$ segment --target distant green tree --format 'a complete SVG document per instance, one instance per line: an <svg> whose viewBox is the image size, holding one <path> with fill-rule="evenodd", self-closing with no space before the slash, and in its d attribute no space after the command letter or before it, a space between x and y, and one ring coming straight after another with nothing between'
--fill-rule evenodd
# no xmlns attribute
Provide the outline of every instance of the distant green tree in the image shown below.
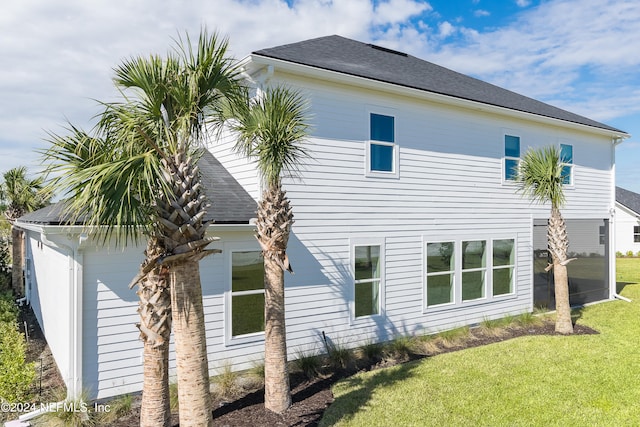
<svg viewBox="0 0 640 427"><path fill-rule="evenodd" d="M27 169L23 165L9 170L2 175L3 181L0 185L0 198L5 217L11 226L12 266L12 288L16 294L23 294L23 255L24 251L23 244L23 232L17 228L13 226L15 220L27 213L41 208L45 206L49 203L50 198L43 190L43 177L33 179L27 178Z"/></svg>

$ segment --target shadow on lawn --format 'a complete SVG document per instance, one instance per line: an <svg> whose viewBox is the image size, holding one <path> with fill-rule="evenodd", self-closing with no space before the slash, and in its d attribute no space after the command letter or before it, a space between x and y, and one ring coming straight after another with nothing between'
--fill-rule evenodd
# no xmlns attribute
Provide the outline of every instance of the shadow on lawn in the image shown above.
<svg viewBox="0 0 640 427"><path fill-rule="evenodd" d="M415 370L419 366L418 363L403 363L391 369L385 369L377 370L371 375L364 376L360 375L350 377L342 381L340 388L347 388L352 390L345 394L337 398L331 406L334 411L325 414L324 425L334 425L338 420L331 417L333 413L341 415L339 421L349 421L359 412L366 408L377 388L386 388L395 383L403 381L413 376Z"/></svg>

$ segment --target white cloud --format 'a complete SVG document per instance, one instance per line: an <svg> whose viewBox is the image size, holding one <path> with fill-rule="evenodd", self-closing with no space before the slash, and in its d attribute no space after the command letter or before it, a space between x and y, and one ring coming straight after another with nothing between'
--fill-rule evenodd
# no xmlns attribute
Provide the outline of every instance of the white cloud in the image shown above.
<svg viewBox="0 0 640 427"><path fill-rule="evenodd" d="M531 3L531 1L529 0L516 0L517 7L518 6L522 8L528 7Z"/></svg>
<svg viewBox="0 0 640 427"><path fill-rule="evenodd" d="M481 9L479 9L474 11L474 16L479 17L483 17L490 16L491 14L489 11Z"/></svg>
<svg viewBox="0 0 640 427"><path fill-rule="evenodd" d="M446 21L442 22L438 25L438 30L440 37L445 38L455 33L456 29L452 24Z"/></svg>

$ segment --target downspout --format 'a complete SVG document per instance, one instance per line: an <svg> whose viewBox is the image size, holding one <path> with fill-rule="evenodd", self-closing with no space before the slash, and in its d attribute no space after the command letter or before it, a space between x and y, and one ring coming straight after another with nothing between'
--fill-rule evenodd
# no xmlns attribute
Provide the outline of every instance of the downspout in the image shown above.
<svg viewBox="0 0 640 427"><path fill-rule="evenodd" d="M615 149L623 140L623 138L617 137L612 138L611 151L611 191L609 227L609 239L608 243L610 248L609 267L610 299L619 299L627 302L631 302L631 300L618 294L617 292L616 271L616 250L615 246L616 226L616 213L615 209L616 199L616 183L615 174L616 170L615 163Z"/></svg>

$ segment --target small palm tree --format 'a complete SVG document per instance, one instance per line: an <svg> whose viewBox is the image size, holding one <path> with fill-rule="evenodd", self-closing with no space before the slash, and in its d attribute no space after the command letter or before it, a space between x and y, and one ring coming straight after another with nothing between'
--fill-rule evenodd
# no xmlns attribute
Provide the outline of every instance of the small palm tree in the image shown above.
<svg viewBox="0 0 640 427"><path fill-rule="evenodd" d="M519 191L530 198L536 203L551 203L551 215L548 222L548 248L552 258L552 262L547 269L553 269L556 307L557 311L555 329L558 333L567 334L573 333L569 296L567 265L571 260L566 257L569 244L565 222L560 211L565 202L563 187L564 180L561 154L559 149L553 145L536 150L530 148L525 154L520 164L518 176Z"/></svg>
<svg viewBox="0 0 640 427"><path fill-rule="evenodd" d="M240 104L228 124L237 136L236 150L247 157L256 160L265 187L257 212L257 238L263 252L265 277L265 407L279 414L291 406L291 398L287 362L285 314L284 271L293 272L286 251L293 220L292 209L282 186L282 174L295 172L302 158L306 155L301 143L307 135L308 125L306 114L306 103L300 93L284 87L268 88L262 95Z"/></svg>
<svg viewBox="0 0 640 427"><path fill-rule="evenodd" d="M12 265L12 285L13 291L17 294L23 294L23 260L24 256L23 237L23 232L13 225L15 220L27 213L41 208L45 206L49 203L49 199L43 191L43 177L32 179L27 177L27 167L21 166L9 170L2 175L4 180L0 187L0 198L3 202L4 214L7 220L11 225Z"/></svg>
<svg viewBox="0 0 640 427"><path fill-rule="evenodd" d="M145 345L145 381L143 393L156 400L141 412L141 425L168 425L168 386L165 369L167 362L169 328L174 327L180 415L180 425L210 425L212 421L209 390L209 376L199 264L201 258L216 251L205 249L215 238L206 236L207 223L203 219L209 204L203 190L197 163L206 135L206 128L222 100L240 91L234 64L226 55L227 42L202 31L195 49L188 37L173 53L164 58L157 56L132 58L116 68L115 84L126 95L133 94L120 103L106 104L94 137L73 129L71 138L54 138L54 146L46 156L53 162L49 169L57 174L52 183L54 187L69 190L72 196L66 208L73 218L83 217L88 226L100 226L106 237L115 237L117 243L136 239L141 231L148 239L146 258L140 273L132 283L140 283L140 329ZM147 388L147 374L161 384L160 388Z"/></svg>

